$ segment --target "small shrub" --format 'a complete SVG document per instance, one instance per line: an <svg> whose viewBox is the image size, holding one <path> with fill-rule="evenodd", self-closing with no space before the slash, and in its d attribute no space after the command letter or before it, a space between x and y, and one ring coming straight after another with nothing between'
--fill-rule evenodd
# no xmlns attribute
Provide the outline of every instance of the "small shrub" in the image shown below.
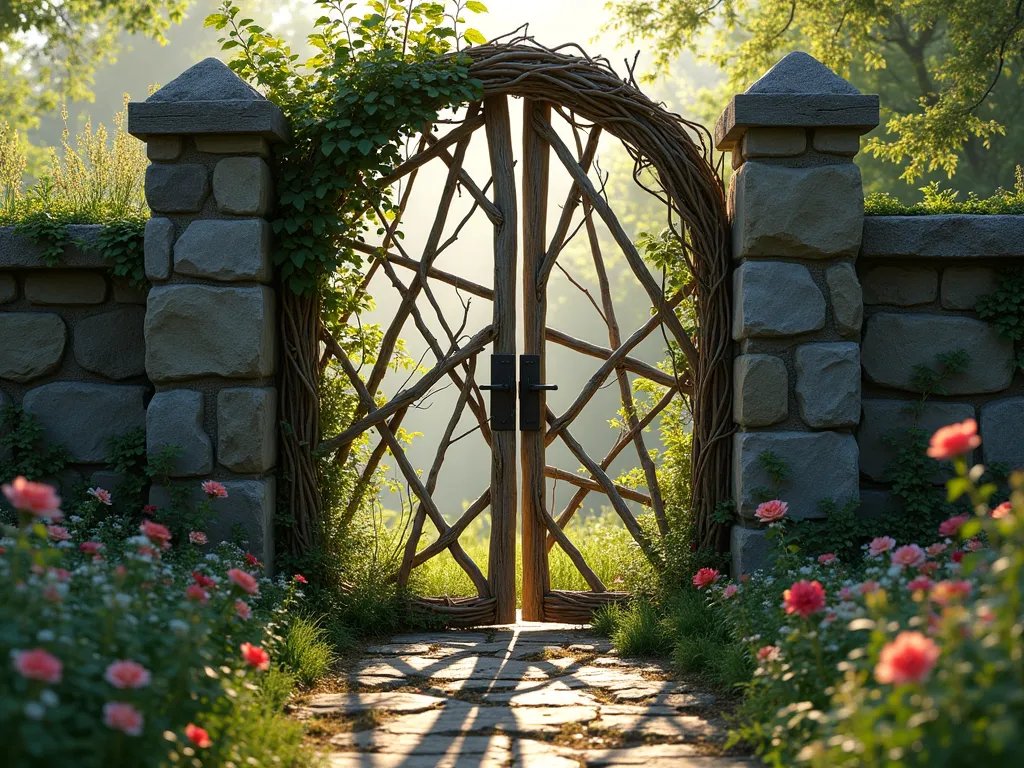
<svg viewBox="0 0 1024 768"><path fill-rule="evenodd" d="M932 182L920 190L923 194L922 201L908 206L886 192L874 193L865 197L865 216L900 215L975 214L1024 214L1024 173L1018 164L1015 173L1015 183L1012 191L999 188L990 198L979 198L972 191L966 200L957 200L959 193L954 190L942 190L938 182Z"/></svg>
<svg viewBox="0 0 1024 768"><path fill-rule="evenodd" d="M591 627L595 632L604 636L611 637L618 623L622 609L618 603L607 603L599 608L592 614Z"/></svg>

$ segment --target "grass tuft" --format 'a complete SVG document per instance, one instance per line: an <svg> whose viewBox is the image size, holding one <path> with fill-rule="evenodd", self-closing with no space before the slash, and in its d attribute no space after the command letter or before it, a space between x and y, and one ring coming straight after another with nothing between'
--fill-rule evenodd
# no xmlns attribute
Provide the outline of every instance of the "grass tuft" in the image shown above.
<svg viewBox="0 0 1024 768"><path fill-rule="evenodd" d="M329 672L335 658L333 647L329 640L329 634L319 620L298 617L293 620L288 629L280 662L302 685L310 686Z"/></svg>

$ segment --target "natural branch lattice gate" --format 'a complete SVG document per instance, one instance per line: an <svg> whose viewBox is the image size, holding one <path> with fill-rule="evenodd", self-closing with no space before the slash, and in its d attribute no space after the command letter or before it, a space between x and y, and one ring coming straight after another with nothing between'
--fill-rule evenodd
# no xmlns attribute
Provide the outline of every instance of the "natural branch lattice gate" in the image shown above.
<svg viewBox="0 0 1024 768"><path fill-rule="evenodd" d="M604 493L629 533L653 562L660 557L655 537L667 536L668 524L655 464L645 443L643 431L677 397L686 397L693 417L693 494L699 544L722 546L722 531L711 518L715 503L728 497L728 436L731 431L727 225L721 184L711 164L707 132L652 103L630 82L623 82L603 60L542 48L529 40L471 48L473 76L484 82L484 94L444 136L426 131L415 153L385 179L405 184L397 216L388 224L381 247L349 243L370 257L365 284L380 270L400 299L371 370L363 376L332 338L325 341L360 398L353 424L319 446L344 453L356 438L371 430L380 435L356 489L365 488L386 451L391 453L416 502L397 578L404 587L414 569L446 549L475 585L477 597L418 600L459 626L515 620L517 514L522 514L523 619L586 622L597 606L625 595L608 589L564 531L590 491ZM635 161L635 180L653 179L681 248L692 282L674 295L666 295L590 175L602 133L619 138ZM547 286L563 249L581 231L588 244L600 292L593 304L607 326L607 348L546 326ZM490 484L451 525L433 500L440 470L466 408L491 454ZM396 434L406 414L443 379L459 393L425 480L416 472ZM434 266L478 210L493 228L494 285L490 288ZM597 228L601 221L650 301L651 318L629 336L621 331ZM586 405L608 381L617 385L625 420L623 431L603 459L594 460L570 429ZM430 162L443 164L445 175L434 219L418 259L395 236L419 168ZM547 407L545 370L547 341L601 362L571 404L558 415ZM380 404L378 399L391 356L408 321L423 338L436 362L421 377ZM472 332L446 318L432 285L447 284L492 303L492 322ZM657 331L676 344L687 364L669 374L633 356L636 346ZM459 544L459 535L488 507L492 516L487 576ZM547 555L556 544L563 549L591 589L585 592L551 591ZM607 475L612 462L631 444L635 448L647 491L622 487ZM572 182L553 231L547 232L549 176L560 165ZM465 170L466 151L480 129L485 136L491 177L482 186ZM649 379L665 390L648 412L639 414L628 374ZM574 485L576 493L556 517L544 498L547 478ZM587 472L586 476L546 462L546 448L559 440ZM515 159L508 97L523 97L523 150ZM698 307L698 329L687 334L674 308L690 295ZM472 197L472 208L445 238L453 199L461 191ZM626 500L651 510L655 531L642 529ZM516 307L517 254L522 251L522 307ZM562 120L576 143L572 150L555 128ZM420 547L428 521L437 534L429 545ZM517 368L516 323L521 322L523 345ZM431 329L417 299L442 331L440 339ZM520 470L517 477L516 432L520 425ZM515 164L521 163L522 189L516 190ZM489 344L493 348L490 362L478 360Z"/></svg>

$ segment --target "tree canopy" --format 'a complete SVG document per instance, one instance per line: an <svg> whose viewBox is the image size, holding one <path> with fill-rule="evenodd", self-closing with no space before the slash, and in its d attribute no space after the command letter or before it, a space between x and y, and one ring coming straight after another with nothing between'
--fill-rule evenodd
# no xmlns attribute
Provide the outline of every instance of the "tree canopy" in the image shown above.
<svg viewBox="0 0 1024 768"><path fill-rule="evenodd" d="M957 173L960 186L981 190L1012 181L1012 169L1024 149L1024 139L1008 129L1024 106L1024 66L1024 0L610 0L610 27L627 42L652 41L656 74L666 73L677 56L687 51L725 71L730 92L742 92L784 54L795 49L806 50L863 91L881 95L883 126L866 142L865 150L881 161L901 166L900 178L912 183L936 172Z"/></svg>
<svg viewBox="0 0 1024 768"><path fill-rule="evenodd" d="M95 71L102 64L113 60L118 50L118 35L123 33L144 35L165 43L164 33L170 25L181 21L191 0L6 0L0 4L0 115L17 130L25 130L37 126L39 114L55 109L59 101L91 100Z"/></svg>

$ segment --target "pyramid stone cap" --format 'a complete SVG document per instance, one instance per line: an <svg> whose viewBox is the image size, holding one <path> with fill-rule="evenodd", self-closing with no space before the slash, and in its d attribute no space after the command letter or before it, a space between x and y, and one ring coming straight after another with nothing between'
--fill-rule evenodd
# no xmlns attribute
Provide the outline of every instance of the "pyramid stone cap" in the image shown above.
<svg viewBox="0 0 1024 768"><path fill-rule="evenodd" d="M218 59L207 58L187 70L143 102L131 102L128 109L128 129L131 134L141 139L155 135L236 134L255 134L272 141L284 141L288 135L287 123L281 110L240 78Z"/></svg>
<svg viewBox="0 0 1024 768"><path fill-rule="evenodd" d="M863 134L877 126L879 121L879 101L877 95L862 95L856 88L813 57L803 52L793 52L788 54L743 93L734 96L717 122L714 133L715 145L718 150L732 149L749 127L825 127L846 128Z"/></svg>

